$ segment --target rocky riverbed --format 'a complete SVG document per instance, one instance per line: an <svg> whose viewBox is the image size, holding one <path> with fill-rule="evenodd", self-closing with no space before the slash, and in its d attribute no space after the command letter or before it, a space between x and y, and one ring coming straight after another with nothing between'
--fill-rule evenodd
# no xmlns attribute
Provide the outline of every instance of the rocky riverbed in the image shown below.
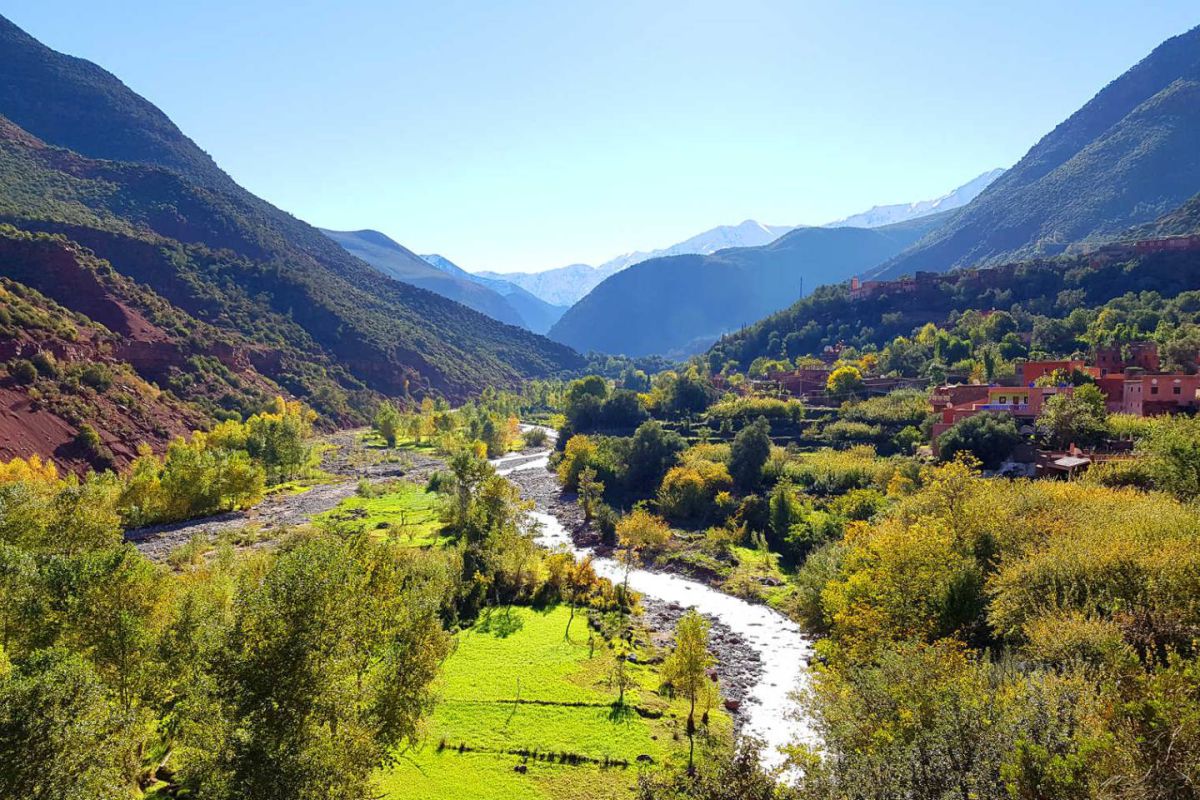
<svg viewBox="0 0 1200 800"><path fill-rule="evenodd" d="M248 528L257 528L256 541L260 546L274 541L273 532L308 523L312 518L333 508L356 492L358 479L372 481L401 478L422 482L444 463L440 458L413 451L388 452L363 448L359 442L361 431L345 431L327 437L320 467L331 479L300 492L282 493L270 496L253 508L193 520L146 527L127 531L124 537L152 560L163 561L174 550L198 535L210 537Z"/></svg>

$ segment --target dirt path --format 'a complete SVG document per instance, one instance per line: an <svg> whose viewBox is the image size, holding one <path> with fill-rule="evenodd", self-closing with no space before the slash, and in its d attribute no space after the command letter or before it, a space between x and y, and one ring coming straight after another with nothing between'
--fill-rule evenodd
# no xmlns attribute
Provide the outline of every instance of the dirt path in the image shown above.
<svg viewBox="0 0 1200 800"><path fill-rule="evenodd" d="M331 445L322 458L322 469L336 477L333 482L315 486L303 492L273 495L251 509L176 523L152 526L127 531L125 537L151 560L162 561L175 549L198 534L212 537L253 525L266 533L258 544L266 544L273 540L269 531L308 523L313 517L331 509L356 492L358 479L379 480L402 477L422 481L444 463L435 456L413 451L387 452L364 448L358 443L362 430L338 432L325 438L324 443Z"/></svg>

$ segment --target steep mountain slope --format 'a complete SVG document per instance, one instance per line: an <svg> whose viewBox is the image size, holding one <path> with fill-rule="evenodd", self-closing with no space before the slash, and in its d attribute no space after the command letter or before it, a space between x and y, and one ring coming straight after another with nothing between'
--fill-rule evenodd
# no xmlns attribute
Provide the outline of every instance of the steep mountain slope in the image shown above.
<svg viewBox="0 0 1200 800"><path fill-rule="evenodd" d="M480 272L481 276L506 280L517 285L549 303L560 306L570 306L577 302L605 279L633 265L651 259L684 254L710 254L727 248L760 246L770 243L794 228L790 226L770 226L751 220L747 220L739 224L715 227L668 247L647 252L635 251L618 256L596 267L582 264L577 264L536 273L504 273Z"/></svg>
<svg viewBox="0 0 1200 800"><path fill-rule="evenodd" d="M348 232L319 229L327 236L343 247L346 251L369 264L391 278L422 288L448 298L504 323L526 327L520 314L500 295L487 287L436 268L382 233L370 230Z"/></svg>
<svg viewBox="0 0 1200 800"><path fill-rule="evenodd" d="M78 245L58 236L28 233L0 225L0 313L0 460L39 454L72 471L126 465L135 455L139 442L163 449L171 438L201 427L224 412L260 407L283 389L257 372L253 364L271 356L242 339L188 316L117 272ZM68 309L47 297L49 291L74 298L77 311ZM96 433L100 446L90 445L77 434L85 423Z"/></svg>
<svg viewBox="0 0 1200 800"><path fill-rule="evenodd" d="M1131 240L1200 235L1200 194L1199 192L1178 208L1164 215L1153 222L1131 229L1121 238Z"/></svg>
<svg viewBox="0 0 1200 800"><path fill-rule="evenodd" d="M580 363L578 355L543 338L503 324L432 293L383 276L316 230L238 187L158 111L98 67L51 52L3 21L0 25L0 114L13 113L50 140L49 145L70 145L75 152L50 146L11 121L0 122L0 220L27 230L58 233L82 245L186 313L275 353L261 365L268 379L309 400L334 419L352 420L374 391L389 394L437 392L458 400L489 385L511 385L528 376L549 374ZM84 301L63 289L50 296L69 309ZM73 117L71 107L86 110Z"/></svg>
<svg viewBox="0 0 1200 800"><path fill-rule="evenodd" d="M234 189L233 181L158 108L126 87L116 77L91 62L53 51L0 15L0 113L41 140L96 158L141 163L165 167L207 187Z"/></svg>
<svg viewBox="0 0 1200 800"><path fill-rule="evenodd" d="M877 205L866 211L829 223L824 227L875 227L902 222L962 207L970 202L1006 171L1001 167L986 172L936 199L903 204Z"/></svg>
<svg viewBox="0 0 1200 800"><path fill-rule="evenodd" d="M567 311L567 306L550 304L515 284L503 279L488 277L466 271L450 260L438 254L430 254L421 256L428 264L441 271L478 284L488 288L500 295L521 317L523 326L537 333L544 334Z"/></svg>
<svg viewBox="0 0 1200 800"><path fill-rule="evenodd" d="M1200 190L1200 27L1164 42L1147 57L1099 92L1095 97L1035 145L1026 156L959 213L954 220L879 269L878 277L892 277L921 270L944 270L972 264L991 264L1006 259L1056 253L1073 242L1104 239L1170 211Z"/></svg>
<svg viewBox="0 0 1200 800"><path fill-rule="evenodd" d="M945 215L936 215L897 225L878 228L799 228L764 247L727 249L711 255L686 255L647 260L607 279L565 314L551 330L550 337L583 351L596 351L637 356L656 354L678 356L700 352L720 336L794 302L806 288L843 280L878 264L906 248L945 220Z"/></svg>

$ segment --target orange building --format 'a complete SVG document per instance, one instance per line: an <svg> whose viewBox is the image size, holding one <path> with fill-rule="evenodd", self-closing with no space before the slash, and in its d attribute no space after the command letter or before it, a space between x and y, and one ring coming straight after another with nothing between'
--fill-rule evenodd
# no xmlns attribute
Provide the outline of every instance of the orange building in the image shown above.
<svg viewBox="0 0 1200 800"><path fill-rule="evenodd" d="M1197 401L1197 393L1200 389L1200 375L1172 374L1148 374L1123 378L1122 384L1122 400L1119 412L1141 416L1153 416L1196 407Z"/></svg>

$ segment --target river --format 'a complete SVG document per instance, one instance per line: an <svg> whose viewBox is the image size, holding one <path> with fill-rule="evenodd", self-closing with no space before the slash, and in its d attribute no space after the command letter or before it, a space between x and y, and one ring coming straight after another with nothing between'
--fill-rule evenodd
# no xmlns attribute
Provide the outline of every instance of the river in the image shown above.
<svg viewBox="0 0 1200 800"><path fill-rule="evenodd" d="M801 713L793 695L806 681L811 642L794 622L769 607L733 597L696 580L675 574L633 568L628 575L629 586L644 596L668 604L691 607L730 629L758 656L762 668L739 711L744 717L742 732L764 742L763 761L770 766L779 766L784 759L780 747L800 741L815 743L815 734ZM537 505L532 515L540 526L539 543L549 548L565 547L578 556L589 555L590 551L575 545L569 532L545 498L537 493L526 493ZM510 457L493 462L500 474L515 478L515 473L531 470L546 471L549 456L547 452L536 456ZM625 568L614 559L592 556L597 574L618 583L625 580Z"/></svg>

